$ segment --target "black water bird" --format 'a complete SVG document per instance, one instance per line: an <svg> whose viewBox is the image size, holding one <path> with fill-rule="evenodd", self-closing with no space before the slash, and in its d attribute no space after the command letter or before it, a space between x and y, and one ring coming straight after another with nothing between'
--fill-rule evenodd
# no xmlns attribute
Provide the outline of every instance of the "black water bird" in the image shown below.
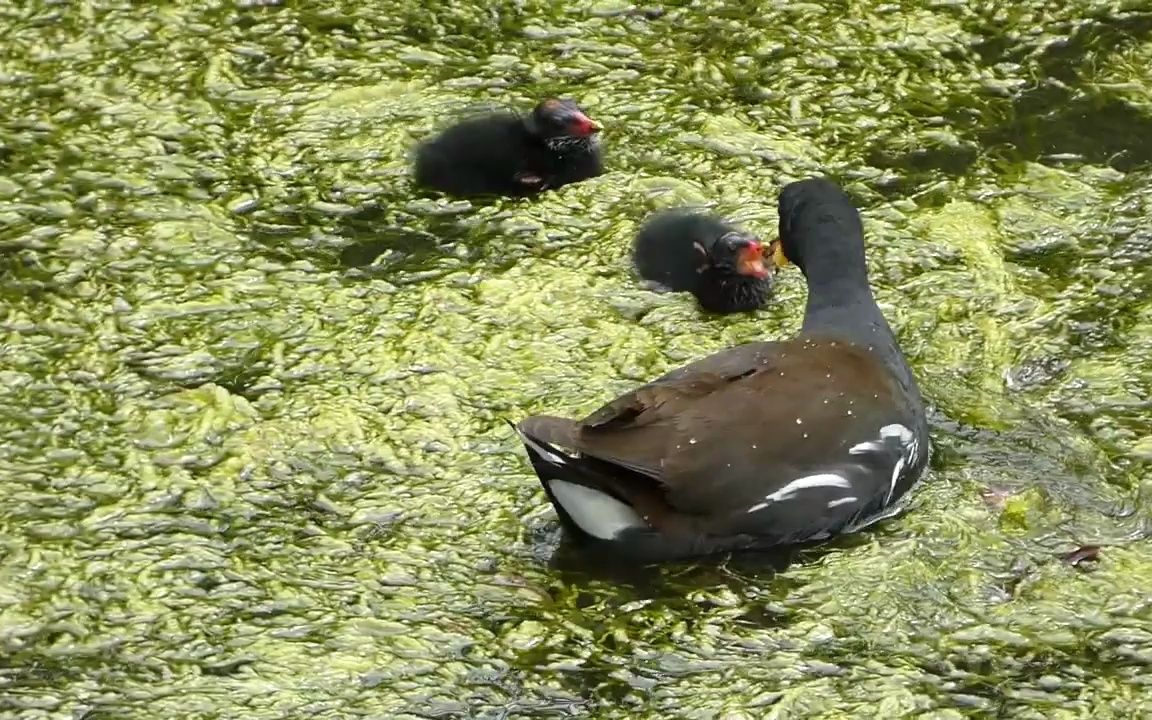
<svg viewBox="0 0 1152 720"><path fill-rule="evenodd" d="M840 186L820 178L785 185L778 199L781 255L806 275L808 296L801 333L788 340L744 343L693 362L613 400L581 420L544 415L525 418L516 428L534 469L565 527L576 537L634 561L662 561L740 550L759 550L823 540L859 529L900 512L907 492L924 474L931 449L921 393L894 334L874 300L867 273L861 216Z"/></svg>

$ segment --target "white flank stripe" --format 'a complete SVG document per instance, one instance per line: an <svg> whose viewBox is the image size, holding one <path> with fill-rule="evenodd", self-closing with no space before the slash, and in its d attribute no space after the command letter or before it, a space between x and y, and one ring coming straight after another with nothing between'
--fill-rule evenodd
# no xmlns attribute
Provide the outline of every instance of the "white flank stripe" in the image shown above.
<svg viewBox="0 0 1152 720"><path fill-rule="evenodd" d="M896 423L883 426L880 430L880 438L898 437L902 445L907 445L913 440L914 436L911 430L901 424Z"/></svg>
<svg viewBox="0 0 1152 720"><path fill-rule="evenodd" d="M855 445L849 449L849 454L855 455L884 450L886 446L882 442L876 441L865 441Z"/></svg>
<svg viewBox="0 0 1152 720"><path fill-rule="evenodd" d="M745 513L751 513L763 509L772 503L791 498L800 490L811 488L828 487L850 488L851 484L844 478L836 474L826 473L798 478L765 497L765 502L759 503L749 508Z"/></svg>
<svg viewBox="0 0 1152 720"><path fill-rule="evenodd" d="M787 499L796 494L799 490L822 487L828 487L851 488L849 481L840 475L829 473L823 473L799 478L792 481L765 497L769 501L778 501Z"/></svg>
<svg viewBox="0 0 1152 720"><path fill-rule="evenodd" d="M890 481L890 488L884 504L891 502L895 487L899 477L905 466L905 459L902 457L897 460L893 469Z"/></svg>
<svg viewBox="0 0 1152 720"><path fill-rule="evenodd" d="M827 502L827 507L830 508L849 503L853 503L858 501L858 498L854 496L848 496Z"/></svg>

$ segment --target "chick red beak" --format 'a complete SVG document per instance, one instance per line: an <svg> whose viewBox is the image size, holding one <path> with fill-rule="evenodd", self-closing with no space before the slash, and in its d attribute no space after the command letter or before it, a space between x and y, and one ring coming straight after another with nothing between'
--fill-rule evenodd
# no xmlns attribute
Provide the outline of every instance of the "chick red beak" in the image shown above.
<svg viewBox="0 0 1152 720"><path fill-rule="evenodd" d="M737 270L739 274L759 279L763 279L769 275L769 271L765 265L763 255L763 248L760 242L752 241L739 251L737 266Z"/></svg>
<svg viewBox="0 0 1152 720"><path fill-rule="evenodd" d="M601 131L601 125L582 113L578 113L571 120L569 126L573 134L579 136L589 136Z"/></svg>

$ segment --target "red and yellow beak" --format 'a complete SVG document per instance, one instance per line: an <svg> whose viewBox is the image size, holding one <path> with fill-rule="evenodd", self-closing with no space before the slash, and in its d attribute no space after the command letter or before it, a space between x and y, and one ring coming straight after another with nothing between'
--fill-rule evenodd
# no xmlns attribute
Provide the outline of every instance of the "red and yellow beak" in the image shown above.
<svg viewBox="0 0 1152 720"><path fill-rule="evenodd" d="M737 262L737 270L739 274L761 279L767 277L770 273L764 262L763 247L759 241L753 240L740 250Z"/></svg>
<svg viewBox="0 0 1152 720"><path fill-rule="evenodd" d="M569 123L572 134L583 137L595 134L602 130L602 126L597 122L582 113L577 113L572 118Z"/></svg>

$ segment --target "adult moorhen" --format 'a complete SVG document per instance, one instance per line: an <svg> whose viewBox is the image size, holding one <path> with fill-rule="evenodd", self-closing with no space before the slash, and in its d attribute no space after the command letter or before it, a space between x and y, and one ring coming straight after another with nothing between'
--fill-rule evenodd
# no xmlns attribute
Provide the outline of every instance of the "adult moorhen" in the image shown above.
<svg viewBox="0 0 1152 720"><path fill-rule="evenodd" d="M614 400L580 421L546 415L529 417L516 428L536 472L565 526L582 538L637 561L657 561L815 541L850 532L898 513L901 499L924 471L931 450L923 402L916 382L868 285L861 216L841 188L826 179L810 179L788 184L779 195L780 241L784 258L799 267L808 281L808 299L801 333L786 341L749 343L724 350L673 371Z"/></svg>
<svg viewBox="0 0 1152 720"><path fill-rule="evenodd" d="M485 195L528 196L600 175L603 171L597 135L601 129L599 124L589 118L572 100L551 98L541 101L527 118L510 113L488 115L464 120L417 147L415 162L415 180L418 185L460 197Z"/></svg>
<svg viewBox="0 0 1152 720"><path fill-rule="evenodd" d="M640 276L660 289L694 294L703 310L716 313L729 313L754 310L762 306L767 299L772 285L772 273L764 262L762 245L758 238L735 228L718 218L682 209L657 212L643 224L633 243L633 261Z"/></svg>

